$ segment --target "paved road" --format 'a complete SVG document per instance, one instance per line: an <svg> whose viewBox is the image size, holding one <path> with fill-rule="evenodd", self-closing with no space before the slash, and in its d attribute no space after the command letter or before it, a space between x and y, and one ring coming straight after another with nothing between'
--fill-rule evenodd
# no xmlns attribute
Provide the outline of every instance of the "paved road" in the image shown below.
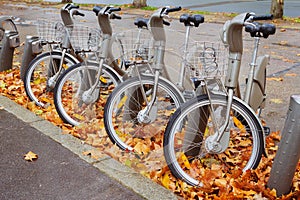
<svg viewBox="0 0 300 200"><path fill-rule="evenodd" d="M251 11L260 14L270 13L271 4L271 0L212 0L214 1L208 0L190 0L186 1L178 0L166 0L162 1L158 0L148 0L147 3L150 6L154 6L159 7L168 5L171 6L180 6L194 10L208 11L213 12L236 12L238 13ZM296 17L300 16L299 12L300 8L300 2L297 0L284 0L284 15L291 17ZM85 3L110 4L113 2L110 0L73 0L73 2L80 3ZM118 0L117 4L128 4L133 2L133 0ZM56 2L61 0L47 0Z"/></svg>
<svg viewBox="0 0 300 200"><path fill-rule="evenodd" d="M16 117L16 116L3 109L0 112L0 152L1 156L0 165L0 200L25 199L68 199L68 200L88 199L111 200L109 199L121 200L125 199L140 200L144 198L118 182L117 180L112 179L88 163L72 152L42 133ZM32 151L38 155L38 159L32 163L24 160L23 155L30 151Z"/></svg>

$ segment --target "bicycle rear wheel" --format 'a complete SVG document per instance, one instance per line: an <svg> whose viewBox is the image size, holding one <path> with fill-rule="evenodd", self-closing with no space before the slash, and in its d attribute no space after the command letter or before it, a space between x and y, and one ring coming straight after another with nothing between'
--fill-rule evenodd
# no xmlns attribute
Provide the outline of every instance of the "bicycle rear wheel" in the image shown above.
<svg viewBox="0 0 300 200"><path fill-rule="evenodd" d="M99 64L90 62L86 64L82 63L77 64L66 70L64 74L58 79L54 92L54 101L56 109L59 115L64 122L76 126L80 124L84 124L90 122L95 119L99 119L103 117L100 113L103 113L103 106L107 98L116 85L119 84L120 79L118 77L109 67L110 66L103 65L99 83L95 89L96 90L91 89L98 77L96 77L97 73L99 69Z"/></svg>
<svg viewBox="0 0 300 200"><path fill-rule="evenodd" d="M49 79L55 75L58 71L59 67L62 57L62 53L57 51L47 52L40 55L31 61L27 70L25 73L24 82L25 91L27 95L30 100L35 102L38 106L45 107L49 102L49 95L52 95L53 90L55 83L55 79L52 85L49 83ZM80 62L72 56L68 54L65 54L63 66L64 69L68 68L73 65Z"/></svg>
<svg viewBox="0 0 300 200"><path fill-rule="evenodd" d="M154 83L153 76L141 76L141 82L138 77L134 77L127 80L122 83L117 87L115 89L107 100L104 110L104 120L105 128L112 142L122 149L128 151L146 155L151 149L150 144L154 146L158 144L162 148L162 138L165 127L170 116L180 104L184 102L184 99L178 89L168 82L163 79L159 79L156 100L150 112L149 117L150 118L148 122L142 121L143 114L152 96Z"/></svg>
<svg viewBox="0 0 300 200"><path fill-rule="evenodd" d="M210 170L217 171L224 173L230 173L234 170L241 170L253 169L257 167L261 158L264 146L264 139L262 127L258 119L252 111L240 101L234 98L232 105L230 120L228 127L221 140L222 145L224 148L218 152L212 150L214 144L211 143L211 139L219 129L218 127L224 124L227 104L226 96L220 95L211 95L210 101L207 95L201 95L185 103L174 113L169 122L166 129L164 139L164 153L166 161L170 169L175 176L193 186L201 186L202 181ZM216 177L209 177L215 179L219 178L220 173L215 173Z"/></svg>

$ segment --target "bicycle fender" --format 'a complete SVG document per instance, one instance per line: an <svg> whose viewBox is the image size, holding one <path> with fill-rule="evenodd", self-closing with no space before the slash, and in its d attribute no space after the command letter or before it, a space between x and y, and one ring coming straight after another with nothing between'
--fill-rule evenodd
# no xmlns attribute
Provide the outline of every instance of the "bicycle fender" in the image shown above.
<svg viewBox="0 0 300 200"><path fill-rule="evenodd" d="M260 132L261 132L263 137L263 146L261 148L263 149L261 149L265 157L267 157L267 153L265 149L266 149L265 146L266 148L266 144L265 140L266 142L265 136L266 138L265 134L264 129L261 123L259 123L260 129L259 133ZM250 106L245 102L241 99L237 97L234 96L233 99L237 101L242 104L249 109L250 113L251 111L254 116L255 116L256 120L260 122L260 120L256 114Z"/></svg>
<svg viewBox="0 0 300 200"><path fill-rule="evenodd" d="M246 102L239 98L235 96L232 98L236 101L237 101L242 104L253 114L256 119L256 120L260 122L260 120L254 111ZM261 134L262 132L263 140L263 146L261 148L263 149L261 149L265 157L267 157L267 154L265 148L266 150L265 146L266 148L266 142L264 129L261 123L259 123L260 129ZM223 92L217 91L213 91L214 94L221 95L226 97L226 94Z"/></svg>

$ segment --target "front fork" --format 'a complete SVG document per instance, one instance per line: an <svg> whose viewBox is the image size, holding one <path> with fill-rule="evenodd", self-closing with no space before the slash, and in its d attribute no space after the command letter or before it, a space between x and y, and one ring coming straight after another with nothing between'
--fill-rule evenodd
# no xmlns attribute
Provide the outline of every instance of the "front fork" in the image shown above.
<svg viewBox="0 0 300 200"><path fill-rule="evenodd" d="M227 148L229 144L230 132L230 128L229 124L230 120L231 108L233 100L234 93L234 89L229 87L227 97L227 104L225 114L225 120L224 122L220 127L217 123L214 110L213 105L211 102L210 105L211 120L216 131L214 134L210 136L206 139L205 144L206 150L210 153L220 153L224 152ZM211 101L211 99L208 91L207 93L210 101Z"/></svg>
<svg viewBox="0 0 300 200"><path fill-rule="evenodd" d="M58 67L55 59L50 58L49 69L47 69L51 71L48 71L49 77L47 81L47 88L48 90L52 90L55 86L56 83L63 68L63 65L65 56L67 49L63 49L61 59ZM49 56L51 57L53 56Z"/></svg>
<svg viewBox="0 0 300 200"><path fill-rule="evenodd" d="M158 85L160 75L160 71L159 70L155 70L154 75L154 81L153 88L151 88L151 98L149 102L148 103L147 96L144 86L143 87L142 81L140 76L138 76L140 80L141 86L140 84L141 91L143 98L146 103L147 104L145 108L140 111L139 112L137 117L140 124L141 123L147 124L152 122L156 119L157 115L157 105L156 105Z"/></svg>
<svg viewBox="0 0 300 200"><path fill-rule="evenodd" d="M85 88L85 90L82 94L82 99L83 103L87 104L91 104L95 102L96 102L99 97L100 90L99 92L100 79L104 62L104 58L100 58L97 74L94 74L87 69L87 70L83 72L86 73L84 76L88 80L82 79L83 83L81 84L86 84L87 81L89 87L87 88ZM89 64L85 63L86 66Z"/></svg>

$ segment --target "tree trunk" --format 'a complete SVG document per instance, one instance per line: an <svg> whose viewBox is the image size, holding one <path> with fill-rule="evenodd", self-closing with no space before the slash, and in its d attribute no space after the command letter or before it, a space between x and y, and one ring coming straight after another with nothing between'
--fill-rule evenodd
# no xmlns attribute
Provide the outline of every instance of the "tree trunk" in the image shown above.
<svg viewBox="0 0 300 200"><path fill-rule="evenodd" d="M72 3L72 0L62 0L61 3Z"/></svg>
<svg viewBox="0 0 300 200"><path fill-rule="evenodd" d="M284 0L272 0L271 9L271 14L273 14L274 18L282 18L283 16Z"/></svg>
<svg viewBox="0 0 300 200"><path fill-rule="evenodd" d="M133 6L137 8L146 7L147 5L147 0L133 0Z"/></svg>

